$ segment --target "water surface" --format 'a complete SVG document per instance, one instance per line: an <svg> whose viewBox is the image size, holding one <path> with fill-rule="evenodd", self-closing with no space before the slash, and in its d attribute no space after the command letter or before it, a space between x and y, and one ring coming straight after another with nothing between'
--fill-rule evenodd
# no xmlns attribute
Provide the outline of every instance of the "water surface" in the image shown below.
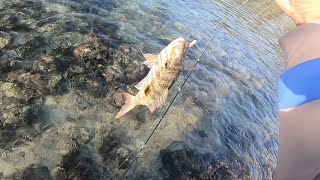
<svg viewBox="0 0 320 180"><path fill-rule="evenodd" d="M277 38L292 27L291 22L279 12L272 0L253 1L187 0L170 1L166 0L120 0L116 1L110 0L67 1L61 0L30 0L26 1L12 0L0 1L1 73L1 122L3 126L1 130L1 144L0 174L5 177L36 176L57 179L62 177L92 179L107 179L114 175L116 180L127 169L128 163L118 168L125 158L145 141L148 134L164 112L165 106L152 115L143 107L136 108L119 121L114 118L119 108L119 94L124 91L137 93L133 86L146 75L148 69L142 64L143 60L140 52L157 53L175 38L183 37L190 41L194 39L201 40L196 46L189 50L185 60L189 63L195 63L209 42L209 47L201 58L196 70L191 76L138 160L126 176L129 179L178 179L214 177L220 179L271 179L276 166L278 135L277 104L277 80L283 69L283 64ZM169 94L168 105L187 73L183 71Z"/></svg>

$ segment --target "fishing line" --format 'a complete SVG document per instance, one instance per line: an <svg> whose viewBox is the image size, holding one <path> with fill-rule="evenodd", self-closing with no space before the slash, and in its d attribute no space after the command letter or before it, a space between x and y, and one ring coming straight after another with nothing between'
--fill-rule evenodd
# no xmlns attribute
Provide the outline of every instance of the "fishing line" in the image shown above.
<svg viewBox="0 0 320 180"><path fill-rule="evenodd" d="M133 155L136 151L138 152L137 154L129 166L126 171L121 178L122 180L128 171L130 169L141 153L159 125L170 108L177 97L181 91L186 82L191 75L191 74L193 70L192 70L188 72L187 76L181 86L179 87L177 92L169 105L162 116L158 122L158 123L153 124L151 127L155 127L152 129L150 129L148 135L150 132L150 134L145 142L140 143L127 157L118 167L116 171L113 172L108 180L111 180L126 162L128 162ZM202 53L197 60L197 61L194 65L195 68L206 51L213 40L216 34L210 39L210 40L206 47ZM216 29L222 23L225 16L221 19L221 20L217 22L213 29ZM204 39L204 37L202 37L196 42L198 43ZM139 150L139 151L136 150L140 149Z"/></svg>
<svg viewBox="0 0 320 180"><path fill-rule="evenodd" d="M144 148L146 147L146 145L149 141L160 124L169 110L172 105L177 97L181 91L181 90L191 74L192 70L188 72L187 78L185 78L184 82L180 86L177 91L169 105L166 109L165 111L158 122L151 126L153 127L155 127L148 132L151 132L144 142L143 142L138 146L136 147L134 151L132 151L124 161L118 166L117 170L113 172L108 180L111 180L115 175L121 168L124 164L125 162L129 161L129 160L133 154L137 151L137 153L133 160L122 176L121 179L123 179L127 172L128 172L139 156ZM205 52L208 48L210 44L213 40L215 36L213 36L210 41L207 45L205 49L197 60L197 61L194 66L195 68L199 61ZM197 43L201 41L204 38L201 38ZM217 23L216 27L220 23Z"/></svg>
<svg viewBox="0 0 320 180"><path fill-rule="evenodd" d="M164 118L167 113L171 107L184 86L194 70L190 70L187 75L183 82L178 88L178 90L171 101L169 105L164 112L160 119L155 125L155 126L151 131L151 132L147 138L146 137L146 141L143 141L140 145L136 147L134 151L120 164L118 169L113 173L109 179L109 180L113 178L116 173L117 172L118 172L124 163L130 160L131 156L137 151L137 154L126 169L121 178L122 179L124 179L125 176L132 166L137 160L139 156L148 143L155 132ZM194 65L195 68L199 63L205 52L206 52L210 45L213 41L217 34L217 33L213 36L211 37L209 42L206 46L204 50L199 57ZM225 21L226 15L224 15L224 17L217 22L213 29L215 29ZM247 0L240 5L238 7L242 6L249 1ZM201 38L197 43L201 41L204 38ZM136 150L139 149L138 151Z"/></svg>
<svg viewBox="0 0 320 180"><path fill-rule="evenodd" d="M167 107L165 111L158 122L156 124L147 138L145 142L140 145L140 148L137 154L134 158L133 160L122 176L121 179L124 179L124 177L131 168L133 164L137 161L137 159L155 132L162 121L169 110L173 104L175 100L180 93L185 84L191 75L193 71L194 70L190 70L187 75L183 82L178 89L178 90L174 96L168 107ZM194 67L196 67L202 57L215 37L215 34L210 40L205 49L197 60L197 61L194 65ZM222 22L219 22L215 27L219 25Z"/></svg>

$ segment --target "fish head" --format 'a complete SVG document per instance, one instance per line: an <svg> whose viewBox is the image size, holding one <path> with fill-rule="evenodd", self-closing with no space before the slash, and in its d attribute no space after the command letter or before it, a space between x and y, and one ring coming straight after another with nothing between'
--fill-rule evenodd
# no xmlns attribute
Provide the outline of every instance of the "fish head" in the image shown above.
<svg viewBox="0 0 320 180"><path fill-rule="evenodd" d="M179 37L181 38L178 38L171 42L169 45L174 46L183 46L184 48L188 48L189 43L183 38Z"/></svg>
<svg viewBox="0 0 320 180"><path fill-rule="evenodd" d="M190 48L195 44L198 42L195 40L194 39L191 43L187 42L184 38L178 38L176 39L169 44L172 45L182 45L186 47L184 48Z"/></svg>
<svg viewBox="0 0 320 180"><path fill-rule="evenodd" d="M170 55L168 57L165 62L165 67L174 68L181 68L183 59L189 46L188 42L182 38L177 38L168 45L168 48L167 46Z"/></svg>

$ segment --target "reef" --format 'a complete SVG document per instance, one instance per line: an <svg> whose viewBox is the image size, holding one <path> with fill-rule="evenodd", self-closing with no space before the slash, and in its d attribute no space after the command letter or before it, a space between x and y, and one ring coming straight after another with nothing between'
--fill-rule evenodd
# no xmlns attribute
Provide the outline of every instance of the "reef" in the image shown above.
<svg viewBox="0 0 320 180"><path fill-rule="evenodd" d="M117 25L109 23L98 23L93 27L88 27L87 21L81 17L74 17L78 20L54 22L56 11L48 11L48 5L38 1L6 1L1 3L0 24L0 113L0 149L4 152L19 148L35 141L42 136L44 132L53 127L51 123L46 121L47 116L44 103L49 96L61 96L73 92L85 98L98 101L102 99L109 103L113 109L122 105L123 101L121 91L132 91L132 85L143 78L149 70L140 64L137 59L142 59L140 52L132 44L124 42L121 38L115 35ZM81 148L70 147L67 151L60 166L59 177L65 175L70 178L82 177L82 179L101 179L100 173L95 173L92 158L84 153L86 149L83 144ZM40 179L49 179L50 170L46 166L33 164L27 167L25 171L14 175L16 177L21 176L22 179L28 179L32 177ZM71 1L68 7L84 10L87 5L77 5ZM89 106L82 103L82 110ZM108 153L112 154L113 152L104 152L104 157ZM36 174L43 174L43 170L47 173L42 176ZM99 21L98 17L93 21ZM64 4L53 4L62 6Z"/></svg>
<svg viewBox="0 0 320 180"><path fill-rule="evenodd" d="M212 152L202 153L198 152L198 150L188 147L185 143L181 142L174 142L168 147L160 151L160 155L162 162L163 166L160 170L165 174L167 174L168 179L177 179L200 180L213 180L222 179L229 180L246 179L250 179L249 174L243 162L233 153L225 153L223 156L220 154L213 154ZM226 157L225 154L229 154Z"/></svg>
<svg viewBox="0 0 320 180"><path fill-rule="evenodd" d="M137 93L134 85L144 78L149 70L143 63L143 57L140 50L142 47L129 41L129 37L121 36L117 33L122 27L116 22L106 20L120 5L118 1L105 0L101 1L94 0L86 1L72 0L68 1L60 0L45 1L35 0L0 0L0 179L62 179L107 179L114 175L114 179L118 179L128 169L136 154L128 158L139 146L154 125L156 119L162 115L160 110L151 115L145 107L135 109L126 115L127 121L115 121L115 115L124 102L122 92ZM204 115L215 109L218 116L222 105L211 102L208 88L205 84L200 87L186 85L182 96L177 98L174 105L166 117L167 119L158 130L162 130L160 134L154 135L139 160L134 166L137 171L129 172L125 178L130 179L192 179L250 179L248 169L235 153L228 150L218 153L210 152L209 147L205 152L194 146L187 145L183 140L195 143L210 142L214 136L214 132L207 130L212 120L199 122ZM234 126L227 135L226 143L234 144L239 142L237 134L241 129ZM169 40L161 37L157 38L145 35L154 41L159 41L162 45L169 44ZM152 52L154 47L147 47L150 42L146 42L144 52ZM201 71L196 71L195 76L209 76ZM269 171L272 166L265 166ZM126 16L132 16L129 12Z"/></svg>

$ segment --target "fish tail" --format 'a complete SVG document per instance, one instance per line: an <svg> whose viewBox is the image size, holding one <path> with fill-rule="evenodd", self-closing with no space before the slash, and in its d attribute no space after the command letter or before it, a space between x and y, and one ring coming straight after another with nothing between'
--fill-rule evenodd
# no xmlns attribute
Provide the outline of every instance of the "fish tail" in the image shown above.
<svg viewBox="0 0 320 180"><path fill-rule="evenodd" d="M116 120L117 119L121 117L132 109L136 106L133 102L134 102L133 99L134 101L134 96L128 93L125 93L123 94L125 98L125 103L117 114L116 116Z"/></svg>

